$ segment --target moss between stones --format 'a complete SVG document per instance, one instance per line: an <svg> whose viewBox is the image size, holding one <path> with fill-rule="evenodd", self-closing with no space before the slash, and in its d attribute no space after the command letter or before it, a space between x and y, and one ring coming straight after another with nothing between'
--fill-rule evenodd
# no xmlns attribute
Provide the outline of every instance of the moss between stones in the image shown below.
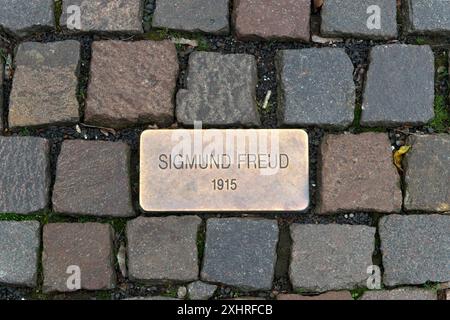
<svg viewBox="0 0 450 320"><path fill-rule="evenodd" d="M56 29L57 31L61 31L60 20L62 13L62 0L55 0L54 5L54 16Z"/></svg>

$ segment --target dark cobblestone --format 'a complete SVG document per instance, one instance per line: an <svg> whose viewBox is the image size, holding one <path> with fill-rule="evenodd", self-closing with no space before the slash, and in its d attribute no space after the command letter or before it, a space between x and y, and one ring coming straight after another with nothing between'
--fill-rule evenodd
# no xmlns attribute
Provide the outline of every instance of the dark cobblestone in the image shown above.
<svg viewBox="0 0 450 320"><path fill-rule="evenodd" d="M26 36L36 32L47 30L55 27L54 14L53 7L54 9L54 0L0 0L0 8L3 8L0 12L0 27L16 36Z"/></svg>
<svg viewBox="0 0 450 320"><path fill-rule="evenodd" d="M450 280L450 261L448 258L450 254L450 216L436 215L411 215L407 216L395 215L381 218L379 225L379 229L383 259L384 272L383 281L386 286L411 285L424 284L428 282L445 282Z"/></svg>
<svg viewBox="0 0 450 320"><path fill-rule="evenodd" d="M33 137L0 137L0 213L9 213L28 214L47 208L49 200L50 180L49 145L47 140Z"/></svg>
<svg viewBox="0 0 450 320"><path fill-rule="evenodd" d="M131 201L130 178L130 148L126 143L75 140L75 141L64 141L59 157L52 200L55 212L76 215L112 216L117 217L129 217L134 215Z"/></svg>
<svg viewBox="0 0 450 320"><path fill-rule="evenodd" d="M8 221L0 221L0 283L14 285L35 287L37 283L37 271L39 255L38 255L40 244L40 227L39 222L35 221L16 222Z"/></svg>
<svg viewBox="0 0 450 320"><path fill-rule="evenodd" d="M156 7L153 18L153 27L158 28L165 28L184 31L195 32L202 32L216 34L228 34L230 29L229 24L229 0L192 0L188 1L182 0L156 0Z"/></svg>

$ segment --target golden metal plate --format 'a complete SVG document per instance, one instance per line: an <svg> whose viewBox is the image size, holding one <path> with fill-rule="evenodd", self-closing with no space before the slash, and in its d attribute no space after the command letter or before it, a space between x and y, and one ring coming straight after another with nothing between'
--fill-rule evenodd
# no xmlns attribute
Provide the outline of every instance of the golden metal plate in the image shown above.
<svg viewBox="0 0 450 320"><path fill-rule="evenodd" d="M140 204L143 210L149 212L165 212L258 211L303 211L309 206L309 171L308 136L304 130L294 129L245 129L201 130L197 129L181 130L148 130L142 133L140 144Z"/></svg>

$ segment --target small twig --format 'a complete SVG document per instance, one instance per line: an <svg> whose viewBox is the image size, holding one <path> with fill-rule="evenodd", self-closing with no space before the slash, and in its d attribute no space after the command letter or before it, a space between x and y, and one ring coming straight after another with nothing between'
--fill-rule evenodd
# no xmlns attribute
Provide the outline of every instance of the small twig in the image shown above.
<svg viewBox="0 0 450 320"><path fill-rule="evenodd" d="M267 93L263 104L262 107L263 110L266 110L268 106L270 98L271 98L272 92L270 89Z"/></svg>

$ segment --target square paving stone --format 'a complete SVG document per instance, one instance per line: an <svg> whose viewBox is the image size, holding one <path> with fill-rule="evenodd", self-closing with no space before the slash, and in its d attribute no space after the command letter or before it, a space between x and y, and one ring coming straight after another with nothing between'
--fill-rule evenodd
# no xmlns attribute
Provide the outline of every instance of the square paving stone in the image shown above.
<svg viewBox="0 0 450 320"><path fill-rule="evenodd" d="M80 57L80 43L72 40L50 43L27 42L20 44L16 53L14 78L9 107L9 126L13 128L29 126L42 126L52 124L71 124L79 121L79 104L77 98L78 79L77 75Z"/></svg>
<svg viewBox="0 0 450 320"><path fill-rule="evenodd" d="M33 213L47 208L49 200L50 178L49 144L47 140L41 138L29 137L0 137L0 213L11 213L24 214Z"/></svg>
<svg viewBox="0 0 450 320"><path fill-rule="evenodd" d="M365 291L360 300L420 300L437 300L437 294L431 290L424 289L418 288L412 288L406 287L404 288L399 288L391 290L383 290Z"/></svg>
<svg viewBox="0 0 450 320"><path fill-rule="evenodd" d="M244 290L254 291L257 290L271 290L273 281L275 265L277 257L277 247L279 230L277 220L250 219L229 218L227 219L211 219L207 220L205 250L201 278L206 281L221 283Z"/></svg>
<svg viewBox="0 0 450 320"><path fill-rule="evenodd" d="M367 275L367 268L372 265L372 257L375 247L375 228L366 226L334 225L306 225L294 224L291 228L291 237L293 241L289 274L294 290L302 290L308 292L322 292L333 290L350 289L366 285Z"/></svg>
<svg viewBox="0 0 450 320"><path fill-rule="evenodd" d="M280 51L277 56L277 68L279 83L279 117L282 124L293 126L321 126L339 128L344 128L352 124L354 116L355 100L355 85L353 79L353 65L350 59L343 49L329 48L321 48L319 49L287 50Z"/></svg>
<svg viewBox="0 0 450 320"><path fill-rule="evenodd" d="M376 39L391 39L397 37L397 5L396 0L359 0L355 1L347 0L326 0L322 6L321 15L322 20L321 29L321 34L325 36L334 37L347 37ZM374 14L378 13L378 7L381 19L379 28L376 26L371 18ZM369 25L374 27L369 28Z"/></svg>
<svg viewBox="0 0 450 320"><path fill-rule="evenodd" d="M203 125L210 126L260 126L260 121L257 108L256 99L257 71L255 58L251 55L239 54L229 54L225 55L218 53L195 52L190 55L187 81L187 89L178 90L176 115L179 122L186 125L193 125L195 121L202 121Z"/></svg>
<svg viewBox="0 0 450 320"><path fill-rule="evenodd" d="M449 186L450 180L450 135L447 134L420 136L411 136L406 143L413 148L409 151L404 159L405 177L405 194L404 205L406 210L411 211L444 212L450 213L450 190Z"/></svg>
<svg viewBox="0 0 450 320"><path fill-rule="evenodd" d="M438 35L450 35L450 1L446 0L407 0L404 1L408 14L408 31L415 34Z"/></svg>
<svg viewBox="0 0 450 320"><path fill-rule="evenodd" d="M37 273L38 257L40 245L40 227L39 222L35 221L16 222L10 221L0 221L0 283L11 285L35 287L37 279Z"/></svg>
<svg viewBox="0 0 450 320"><path fill-rule="evenodd" d="M129 222L126 229L127 241L128 245L127 250L129 275L131 279L159 283L170 281L176 281L185 282L197 280L199 271L198 263L197 236L201 222L200 218L196 216L185 216L179 217L171 216L173 217L155 218L148 218L140 217Z"/></svg>
<svg viewBox="0 0 450 320"><path fill-rule="evenodd" d="M234 11L233 16L237 37L243 39L272 39L299 40L310 41L310 24L311 0L234 0Z"/></svg>
<svg viewBox="0 0 450 320"><path fill-rule="evenodd" d="M127 144L119 142L73 140L63 142L57 165L56 178L52 197L53 207L56 212L74 215L87 215L121 217L134 216L131 200L130 173L130 149Z"/></svg>
<svg viewBox="0 0 450 320"><path fill-rule="evenodd" d="M139 41L135 42L117 41L94 41L92 47L92 58L85 114L85 119L87 123L100 126L118 128L142 124L156 124L160 126L168 126L172 124L174 117L174 96L179 67L175 45L169 41Z"/></svg>
<svg viewBox="0 0 450 320"><path fill-rule="evenodd" d="M70 277L76 275L74 266L79 268L81 283L81 289L88 290L106 290L114 288L116 279L114 268L113 239L113 229L109 224L93 223L53 223L44 226L43 235L43 267L44 279L43 288L44 292L64 292L77 291L67 284L73 284Z"/></svg>
<svg viewBox="0 0 450 320"><path fill-rule="evenodd" d="M400 186L400 177L394 165L390 142L387 134L381 133L365 133L357 135L347 134L334 135L330 134L325 136L321 144L319 164L319 203L318 212L323 214L328 213L336 213L354 211L379 212L384 213L400 212L402 205L402 192Z"/></svg>
<svg viewBox="0 0 450 320"><path fill-rule="evenodd" d="M54 0L0 0L0 28L16 36L26 36L36 32L48 30L55 27L54 14Z"/></svg>
<svg viewBox="0 0 450 320"><path fill-rule="evenodd" d="M156 6L152 22L153 28L164 28L190 32L202 32L221 35L229 34L229 0L188 0L156 0Z"/></svg>
<svg viewBox="0 0 450 320"><path fill-rule="evenodd" d="M143 9L143 0L63 0L62 15L60 21L61 26L67 26L67 22L71 14L68 14L68 8L72 6L77 6L80 8L81 26L80 31L104 32L143 33L142 23Z"/></svg>
<svg viewBox="0 0 450 320"><path fill-rule="evenodd" d="M434 118L434 56L430 47L398 44L375 46L370 53L370 62L363 97L361 125L366 126L385 126L420 125L428 122Z"/></svg>
<svg viewBox="0 0 450 320"><path fill-rule="evenodd" d="M381 250L384 269L383 283L387 286L423 284L427 282L446 282L450 280L450 216L438 215L411 215L407 216L397 215L383 217L379 223L379 231L381 242Z"/></svg>

